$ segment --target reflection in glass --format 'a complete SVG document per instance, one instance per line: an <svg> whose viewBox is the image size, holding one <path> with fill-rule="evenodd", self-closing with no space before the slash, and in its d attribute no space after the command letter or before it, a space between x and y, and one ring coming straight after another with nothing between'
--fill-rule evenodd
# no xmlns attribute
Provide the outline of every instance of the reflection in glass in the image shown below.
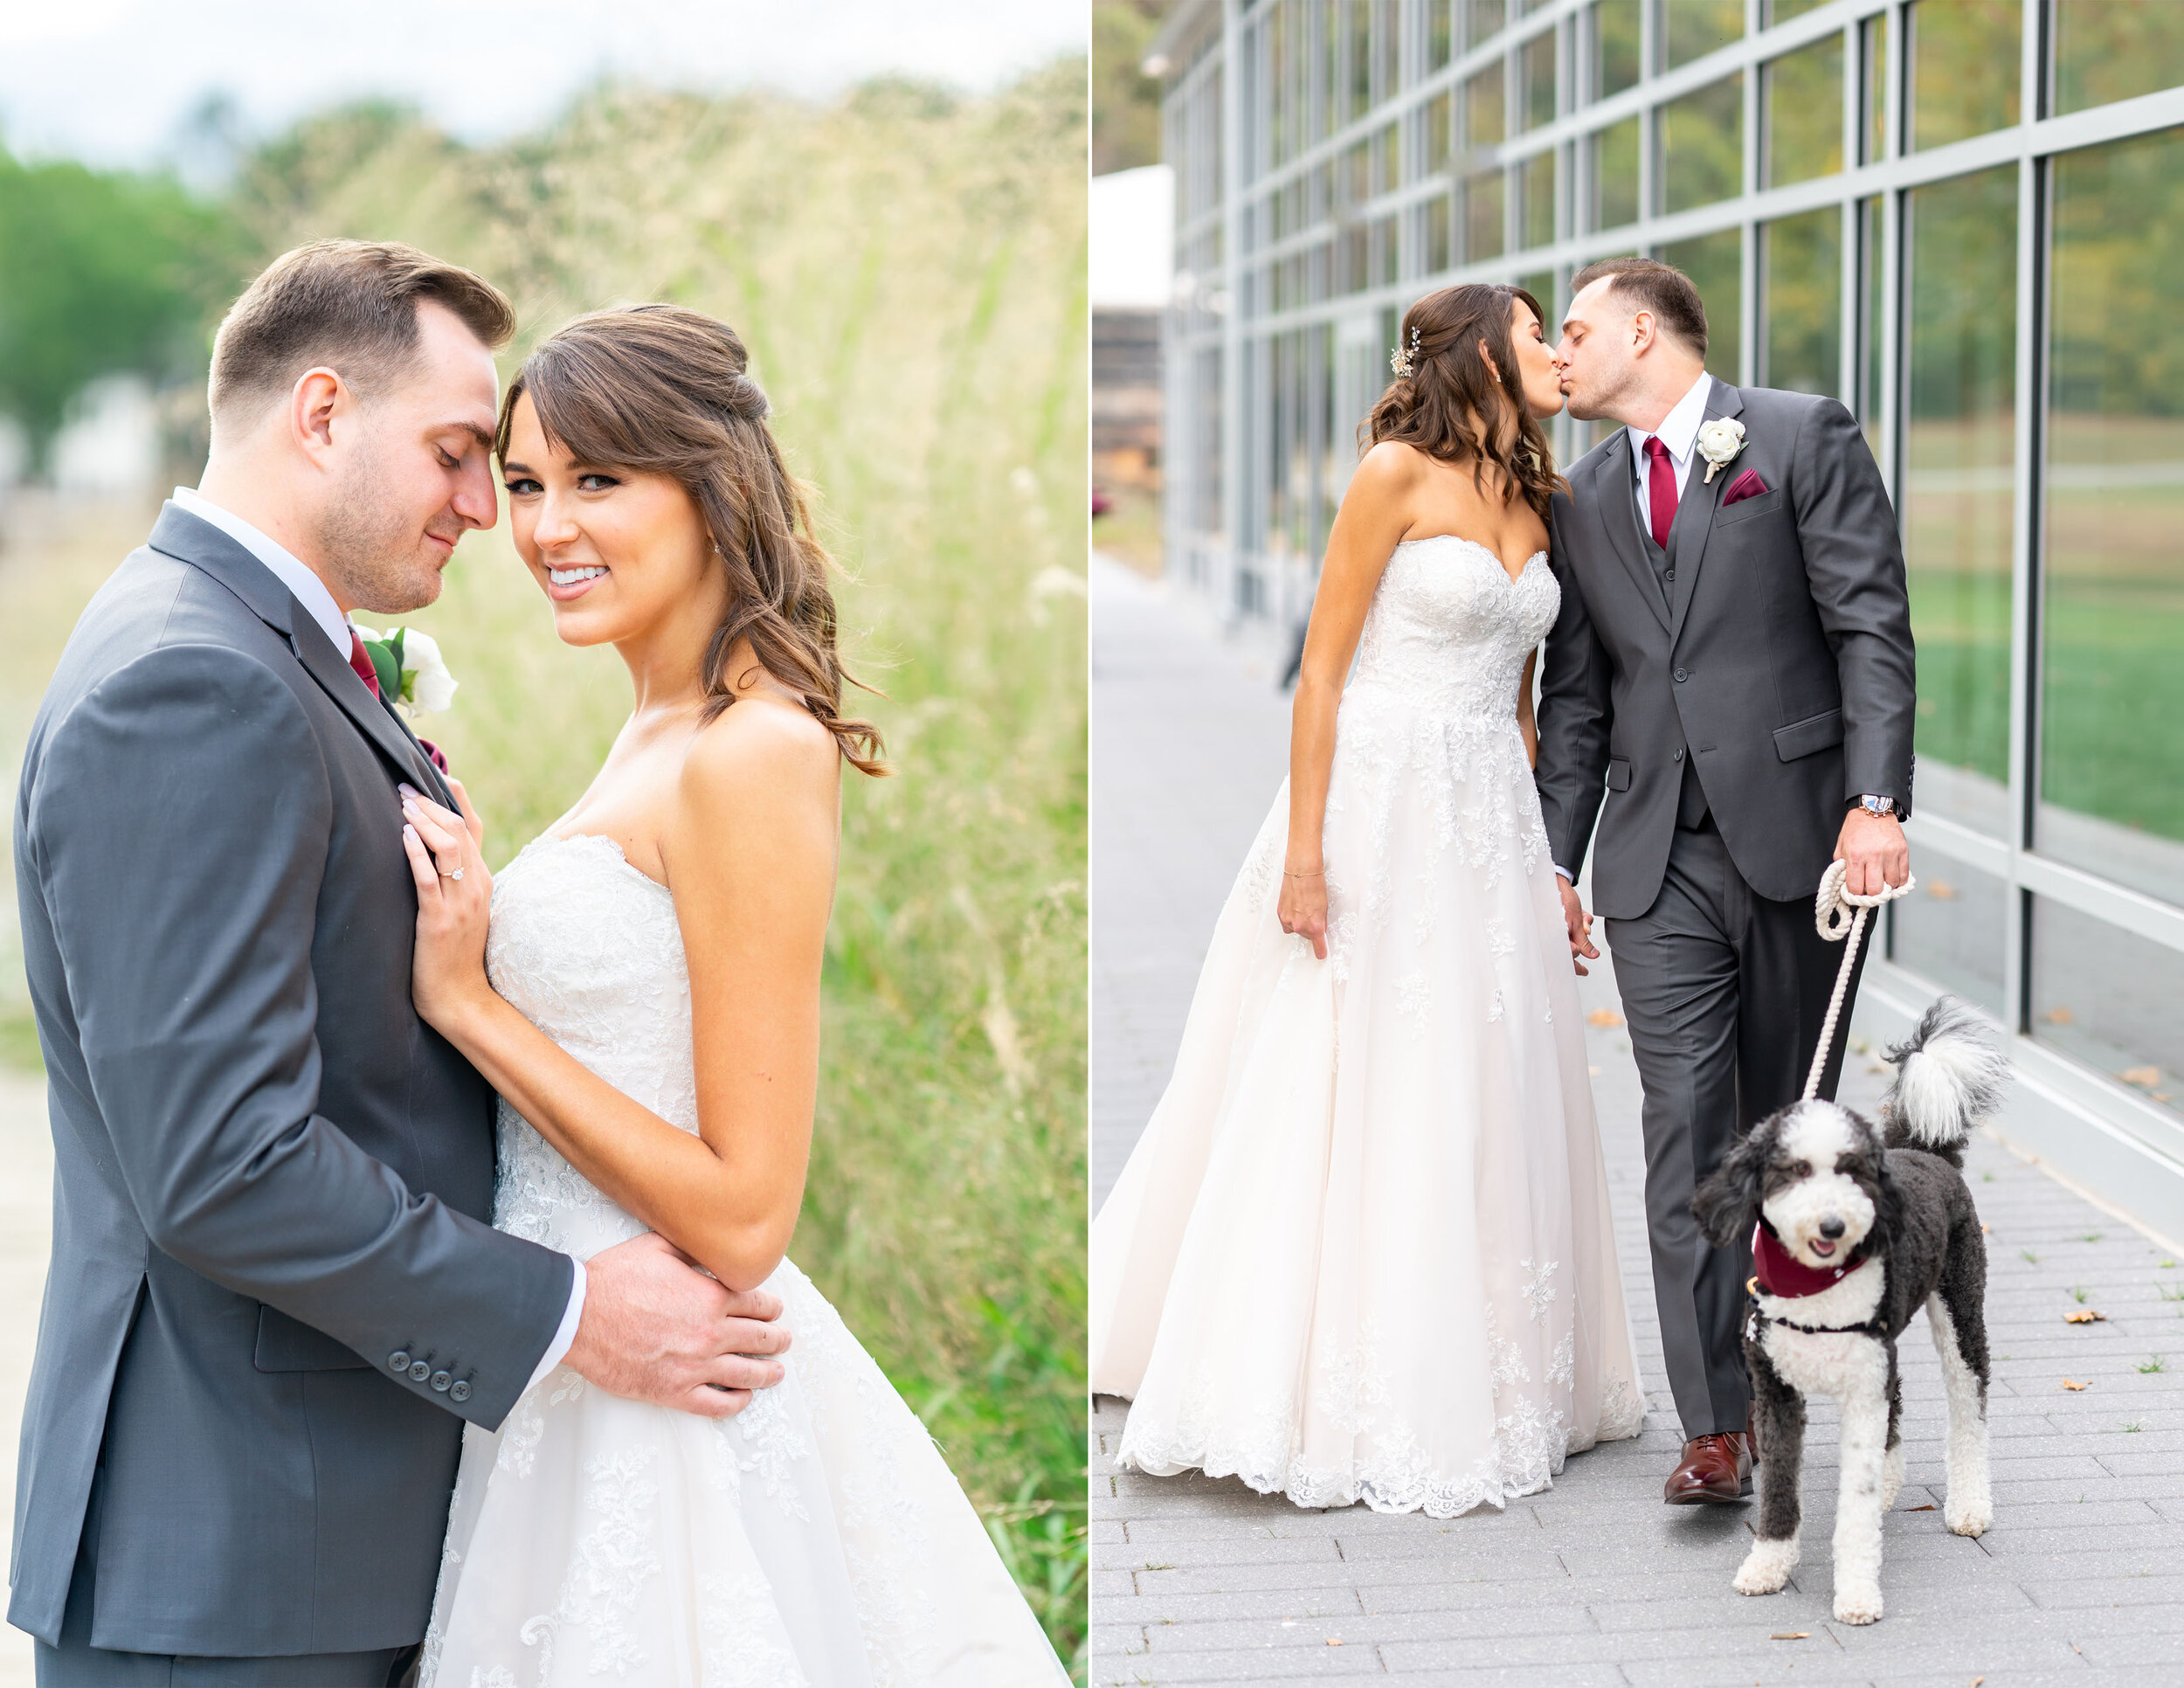
<svg viewBox="0 0 2184 1688"><path fill-rule="evenodd" d="M1456 0L1464 10L1466 19L1463 39L1467 48L1476 46L1503 29L1507 22L1508 10L1505 0Z"/></svg>
<svg viewBox="0 0 2184 1688"><path fill-rule="evenodd" d="M2184 954L2041 896L2034 899L2030 951L2033 1036L2123 1083L2153 1102L2184 1113L2184 1018L2175 1008L2184 998Z"/></svg>
<svg viewBox="0 0 2184 1688"><path fill-rule="evenodd" d="M1780 186L1839 172L1842 168L1842 36L1831 35L1808 46L1762 66L1762 186Z"/></svg>
<svg viewBox="0 0 2184 1688"><path fill-rule="evenodd" d="M1472 262L1499 256L1505 247L1503 215L1504 178L1503 170L1496 169L1474 173L1465 182L1465 240L1463 261Z"/></svg>
<svg viewBox="0 0 2184 1688"><path fill-rule="evenodd" d="M1842 211L1833 205L1762 225L1764 357L1759 385L1832 396L1839 394L1842 306Z"/></svg>
<svg viewBox="0 0 2184 1688"><path fill-rule="evenodd" d="M1744 34L1744 0L1664 0L1668 66L1671 69L1740 39Z"/></svg>
<svg viewBox="0 0 2184 1688"><path fill-rule="evenodd" d="M1497 63L1472 76L1466 83L1466 135L1468 144L1475 149L1496 146L1505 138L1505 88L1503 66Z"/></svg>
<svg viewBox="0 0 2184 1688"><path fill-rule="evenodd" d="M1887 48L1886 14L1864 19L1860 25L1861 80L1861 163L1881 162L1886 155Z"/></svg>
<svg viewBox="0 0 2184 1688"><path fill-rule="evenodd" d="M1918 661L1917 806L2007 836L2015 349L2016 171L2007 166L1914 190L1909 196L1909 414L1901 509Z"/></svg>
<svg viewBox="0 0 2184 1688"><path fill-rule="evenodd" d="M1738 231L1732 229L1692 239L1664 245L1659 251L1662 259L1683 271L1697 288L1705 310L1709 337L1705 368L1720 379L1733 384L1738 382L1740 353L1741 243Z"/></svg>
<svg viewBox="0 0 2184 1688"><path fill-rule="evenodd" d="M2056 110L2066 113L2184 84L2184 7L2171 0L2056 0Z"/></svg>
<svg viewBox="0 0 2184 1688"><path fill-rule="evenodd" d="M1670 213L1731 197L1741 190L1743 77L1734 74L1662 107L1664 212Z"/></svg>
<svg viewBox="0 0 2184 1688"><path fill-rule="evenodd" d="M2184 226L2184 130L2062 155L2054 166L2051 338L2042 638L2039 848L2172 902L2184 903L2184 322L2178 315L2178 231Z"/></svg>
<svg viewBox="0 0 2184 1688"><path fill-rule="evenodd" d="M1890 906L1890 958L1919 972L1945 989L1959 993L2005 1020L2004 956L2008 888L2004 881L1941 854L1922 843L1915 848L1913 868L1916 884L1910 896Z"/></svg>
<svg viewBox="0 0 2184 1688"><path fill-rule="evenodd" d="M1519 249L1552 244L1555 237L1555 218L1556 149L1550 149L1525 161L1519 166L1521 226L1519 233Z"/></svg>
<svg viewBox="0 0 2184 1688"><path fill-rule="evenodd" d="M1592 201L1589 227L1594 231L1616 228L1637 220L1639 153L1641 118L1634 116L1588 137Z"/></svg>
<svg viewBox="0 0 2184 1688"><path fill-rule="evenodd" d="M1518 53L1518 65L1523 103L1521 114L1524 128L1530 129L1551 124L1556 117L1556 32L1549 29L1526 44Z"/></svg>
<svg viewBox="0 0 2184 1688"><path fill-rule="evenodd" d="M1918 0L1907 10L1912 83L1907 150L1931 149L2015 124L2019 120L2021 0Z"/></svg>
<svg viewBox="0 0 2184 1688"><path fill-rule="evenodd" d="M1641 77L1641 0L1598 0L1593 10L1593 96L1605 99L1635 85Z"/></svg>

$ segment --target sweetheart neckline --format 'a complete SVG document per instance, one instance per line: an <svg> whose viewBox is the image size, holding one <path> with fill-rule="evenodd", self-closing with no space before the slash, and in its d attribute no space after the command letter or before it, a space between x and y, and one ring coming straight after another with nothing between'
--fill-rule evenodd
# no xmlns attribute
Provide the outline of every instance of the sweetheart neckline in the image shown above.
<svg viewBox="0 0 2184 1688"><path fill-rule="evenodd" d="M632 863L622 846L612 835L585 833L562 834L549 831L540 834L525 847L526 851L544 843L571 844L587 842L604 843L612 851L614 860L646 884L673 899L671 889Z"/></svg>
<svg viewBox="0 0 2184 1688"><path fill-rule="evenodd" d="M1482 542L1458 534L1444 533L1398 541L1396 550L1406 545L1423 545L1441 540L1451 540L1489 558L1503 578L1512 586L1518 585L1533 565L1550 556L1546 548L1532 551L1515 575L1510 572L1498 554Z"/></svg>

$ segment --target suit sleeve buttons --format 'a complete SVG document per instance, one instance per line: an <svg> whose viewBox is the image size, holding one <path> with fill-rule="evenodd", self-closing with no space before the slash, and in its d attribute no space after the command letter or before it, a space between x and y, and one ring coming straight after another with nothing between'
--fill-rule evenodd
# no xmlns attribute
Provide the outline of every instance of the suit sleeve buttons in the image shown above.
<svg viewBox="0 0 2184 1688"><path fill-rule="evenodd" d="M434 1392L446 1393L450 1389L452 1382L452 1374L444 1370L432 1373L429 1380L429 1386Z"/></svg>
<svg viewBox="0 0 2184 1688"><path fill-rule="evenodd" d="M411 1357L406 1350L398 1349L390 1355L387 1362L391 1372L397 1375L406 1373L411 1363Z"/></svg>
<svg viewBox="0 0 2184 1688"><path fill-rule="evenodd" d="M417 1382L425 1382L431 1374L431 1367L426 1361L419 1359L412 1361L408 1369L408 1374L411 1380Z"/></svg>
<svg viewBox="0 0 2184 1688"><path fill-rule="evenodd" d="M459 1404L467 1401L472 1393L472 1385L467 1380L457 1380L453 1382L448 1390L449 1397L451 1401Z"/></svg>

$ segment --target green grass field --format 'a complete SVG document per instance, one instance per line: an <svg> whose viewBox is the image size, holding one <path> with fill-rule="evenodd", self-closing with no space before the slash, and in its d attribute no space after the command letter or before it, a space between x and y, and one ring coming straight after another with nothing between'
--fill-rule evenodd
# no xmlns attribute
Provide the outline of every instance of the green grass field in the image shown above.
<svg viewBox="0 0 2184 1688"><path fill-rule="evenodd" d="M722 316L744 335L793 470L817 487L824 537L848 572L838 592L851 666L888 695L852 700L883 726L898 778L847 782L841 877L827 950L824 1069L810 1190L792 1250L931 1426L1065 1658L1083 1679L1086 1580L1084 1388L1086 778L1085 66L1075 59L971 102L904 85L870 86L831 107L602 89L546 134L473 152L397 114L366 110L322 118L259 155L234 189L235 204L266 253L319 234L403 239L482 270L517 300L525 346L579 310L629 300L674 300ZM628 708L627 677L612 653L566 650L501 529L464 542L440 603L413 619L437 636L463 690L424 730L443 743L488 820L487 858L501 862L580 793ZM12 769L35 699L82 600L143 530L143 511L53 517L0 555L15 613L0 694L0 750ZM0 1057L31 1058L17 957L0 984Z"/></svg>

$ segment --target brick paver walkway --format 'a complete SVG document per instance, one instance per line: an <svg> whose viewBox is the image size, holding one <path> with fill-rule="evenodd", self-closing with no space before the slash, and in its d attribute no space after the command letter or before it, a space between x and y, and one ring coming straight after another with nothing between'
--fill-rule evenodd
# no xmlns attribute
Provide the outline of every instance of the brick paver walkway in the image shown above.
<svg viewBox="0 0 2184 1688"><path fill-rule="evenodd" d="M2073 1194L1994 1140L1974 1144L1969 1177L1990 1234L1995 1528L1976 1543L1949 1535L1940 1523L1943 1408L1939 1366L1920 1318L1903 1341L1909 1479L1885 1530L1887 1617L1863 1630L1830 1618L1835 1420L1831 1404L1817 1404L1807 1443L1806 1559L1789 1590L1759 1601L1737 1596L1729 1582L1748 1545L1750 1508L1667 1509L1657 1493L1680 1441L1660 1367L1641 1218L1636 1079L1606 968L1585 986L1592 1051L1626 1282L1652 1409L1642 1437L1573 1457L1552 1491L1507 1509L1451 1520L1303 1510L1228 1481L1121 1475L1111 1464L1124 1404L1104 1397L1094 1404L1093 1683L1134 1685L1400 1674L1446 1685L1951 1684L2184 1683L2184 1259ZM1264 655L1241 656L1215 637L1201 612L1107 564L1093 575L1094 1055L1092 1104L1094 1200L1102 1200L1164 1083L1220 901L1286 766L1287 713ZM1885 1078L1870 1058L1857 1060L1844 1099L1870 1103ZM2105 1320L2072 1326L2064 1315L2086 1306Z"/></svg>

